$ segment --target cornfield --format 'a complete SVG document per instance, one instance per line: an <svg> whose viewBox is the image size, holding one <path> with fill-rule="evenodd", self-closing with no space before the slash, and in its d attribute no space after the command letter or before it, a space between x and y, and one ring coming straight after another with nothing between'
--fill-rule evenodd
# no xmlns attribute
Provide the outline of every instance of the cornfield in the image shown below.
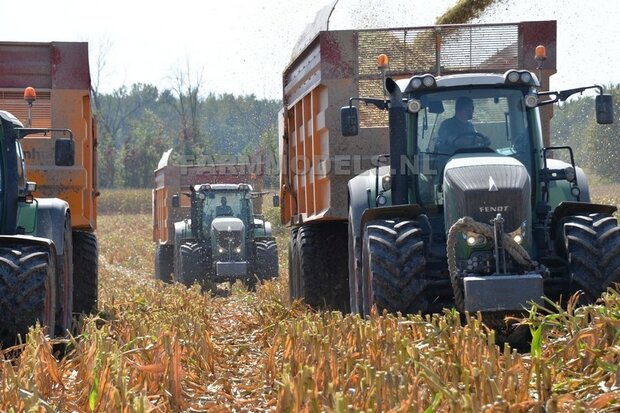
<svg viewBox="0 0 620 413"><path fill-rule="evenodd" d="M38 325L32 328L22 345L3 350L0 371L0 411L150 412L154 411L223 412L234 411L329 412L526 412L618 411L620 407L620 294L610 290L596 306L556 308L552 311L533 308L525 321L533 334L531 351L522 353L494 344L494 334L473 314L462 319L453 309L430 317L375 314L368 318L336 312L315 312L298 302L289 303L286 276L286 234L279 235L280 277L257 287L257 292L248 292L238 283L217 296L203 294L197 286L167 285L153 279L153 253L151 214L99 216L100 268L99 314L77 320L68 337L49 340ZM600 202L620 204L618 187L595 194Z"/></svg>

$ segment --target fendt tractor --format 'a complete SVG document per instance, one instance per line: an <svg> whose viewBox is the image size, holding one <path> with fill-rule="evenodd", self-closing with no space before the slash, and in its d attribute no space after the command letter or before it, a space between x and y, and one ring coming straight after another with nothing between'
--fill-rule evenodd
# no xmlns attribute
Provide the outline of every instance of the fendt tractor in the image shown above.
<svg viewBox="0 0 620 413"><path fill-rule="evenodd" d="M0 341L2 346L9 346L15 343L20 334L23 340L29 328L38 322L47 329L47 333L51 336L71 328L73 307L72 289L73 285L71 215L68 203L58 198L35 198L36 183L27 179L24 155L21 143L26 136L37 133L51 134L57 132L68 137L55 138L55 164L60 167L69 167L73 164L74 152L72 133L68 130L27 128L9 112L0 111L0 150L0 185L2 196L0 212Z"/></svg>
<svg viewBox="0 0 620 413"><path fill-rule="evenodd" d="M258 281L274 278L278 275L278 253L270 222L266 221L262 213L262 198L267 192L253 189L252 183L262 188L262 174L257 178L251 163L207 165L172 165L168 163L170 151L164 154L155 173L156 188L153 193L154 231L154 240L157 244L156 251L156 278L166 282L177 281L189 286L197 282L205 291L210 290L214 291L218 283L241 280L247 288L254 289ZM274 205L279 201L274 196Z"/></svg>
<svg viewBox="0 0 620 413"><path fill-rule="evenodd" d="M91 88L87 42L0 42L0 108L9 111L25 125L28 118L32 118L28 127L47 129L65 128L72 130L75 154L74 164L70 166L59 166L55 164L54 153L55 140L43 133L31 134L22 140L25 163L28 168L29 178L37 183L34 197L63 199L68 203L71 211L71 237L73 241L72 257L74 270L73 309L75 313L89 313L97 310L98 285L98 243L96 233L97 215L96 200L99 195L96 176L96 126L91 107ZM28 95L28 106L24 102L23 89L32 86L37 93Z"/></svg>
<svg viewBox="0 0 620 413"><path fill-rule="evenodd" d="M503 329L505 314L519 313L545 297L565 300L578 290L583 291L581 302L591 302L620 279L620 234L612 206L591 203L586 175L576 166L571 148L550 146L549 127L553 103L594 88L597 123L613 123L612 100L599 86L586 86L557 92L543 91L555 71L556 21L509 24L453 25L406 29L321 32L285 71L282 187L282 221L291 227L289 279L292 297L368 315L375 304L379 311L410 313L435 313L455 306L459 311L480 312L494 328ZM462 130L454 130L463 109ZM340 118L333 108L342 101Z"/></svg>

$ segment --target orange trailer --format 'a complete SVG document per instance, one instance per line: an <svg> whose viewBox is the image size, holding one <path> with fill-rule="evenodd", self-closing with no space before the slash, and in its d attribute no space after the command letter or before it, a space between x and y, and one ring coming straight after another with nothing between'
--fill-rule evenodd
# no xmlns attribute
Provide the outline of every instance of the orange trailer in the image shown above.
<svg viewBox="0 0 620 413"><path fill-rule="evenodd" d="M88 44L84 42L52 42L48 43L22 42L0 42L0 107L12 113L26 126L36 128L64 128L72 130L75 147L75 164L70 167L56 167L54 160L54 142L57 136L33 135L23 139L24 155L30 179L37 183L36 197L56 197L67 201L70 207L74 250L73 254L75 291L80 293L74 295L74 310L80 312L95 309L97 296L98 262L97 239L95 233L97 225L97 208L96 199L99 194L96 174L97 144L96 125L91 108L90 95L91 90L88 51ZM30 105L24 99L24 89L32 86L36 91L36 100Z"/></svg>

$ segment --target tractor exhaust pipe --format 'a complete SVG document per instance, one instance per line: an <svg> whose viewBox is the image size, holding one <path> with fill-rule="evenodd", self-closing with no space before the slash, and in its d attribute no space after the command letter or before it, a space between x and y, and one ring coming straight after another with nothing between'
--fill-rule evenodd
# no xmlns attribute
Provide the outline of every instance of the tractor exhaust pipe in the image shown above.
<svg viewBox="0 0 620 413"><path fill-rule="evenodd" d="M402 170L401 165L401 157L406 155L407 144L406 139L406 107L403 101L403 96L401 90L393 79L387 78L385 82L386 89L390 95L389 118L390 165L391 169L392 187L391 189L393 205L402 205L408 203L408 195L406 171Z"/></svg>

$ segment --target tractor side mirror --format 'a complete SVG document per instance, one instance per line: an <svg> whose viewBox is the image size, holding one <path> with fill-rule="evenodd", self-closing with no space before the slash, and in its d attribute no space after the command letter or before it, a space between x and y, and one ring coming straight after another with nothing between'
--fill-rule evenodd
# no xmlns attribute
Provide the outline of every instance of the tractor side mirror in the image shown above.
<svg viewBox="0 0 620 413"><path fill-rule="evenodd" d="M611 95L607 94L600 94L595 97L596 120L598 124L613 124L613 100Z"/></svg>
<svg viewBox="0 0 620 413"><path fill-rule="evenodd" d="M273 207L279 207L280 205L280 200L279 195L274 195L273 198Z"/></svg>
<svg viewBox="0 0 620 413"><path fill-rule="evenodd" d="M178 194L174 194L172 197L172 206L173 208L177 208L180 207L180 199Z"/></svg>
<svg viewBox="0 0 620 413"><path fill-rule="evenodd" d="M359 127L358 114L357 108L354 106L346 106L341 108L341 131L343 136L357 136Z"/></svg>
<svg viewBox="0 0 620 413"><path fill-rule="evenodd" d="M55 166L73 166L75 161L75 152L74 141L71 139L57 139L55 142Z"/></svg>

